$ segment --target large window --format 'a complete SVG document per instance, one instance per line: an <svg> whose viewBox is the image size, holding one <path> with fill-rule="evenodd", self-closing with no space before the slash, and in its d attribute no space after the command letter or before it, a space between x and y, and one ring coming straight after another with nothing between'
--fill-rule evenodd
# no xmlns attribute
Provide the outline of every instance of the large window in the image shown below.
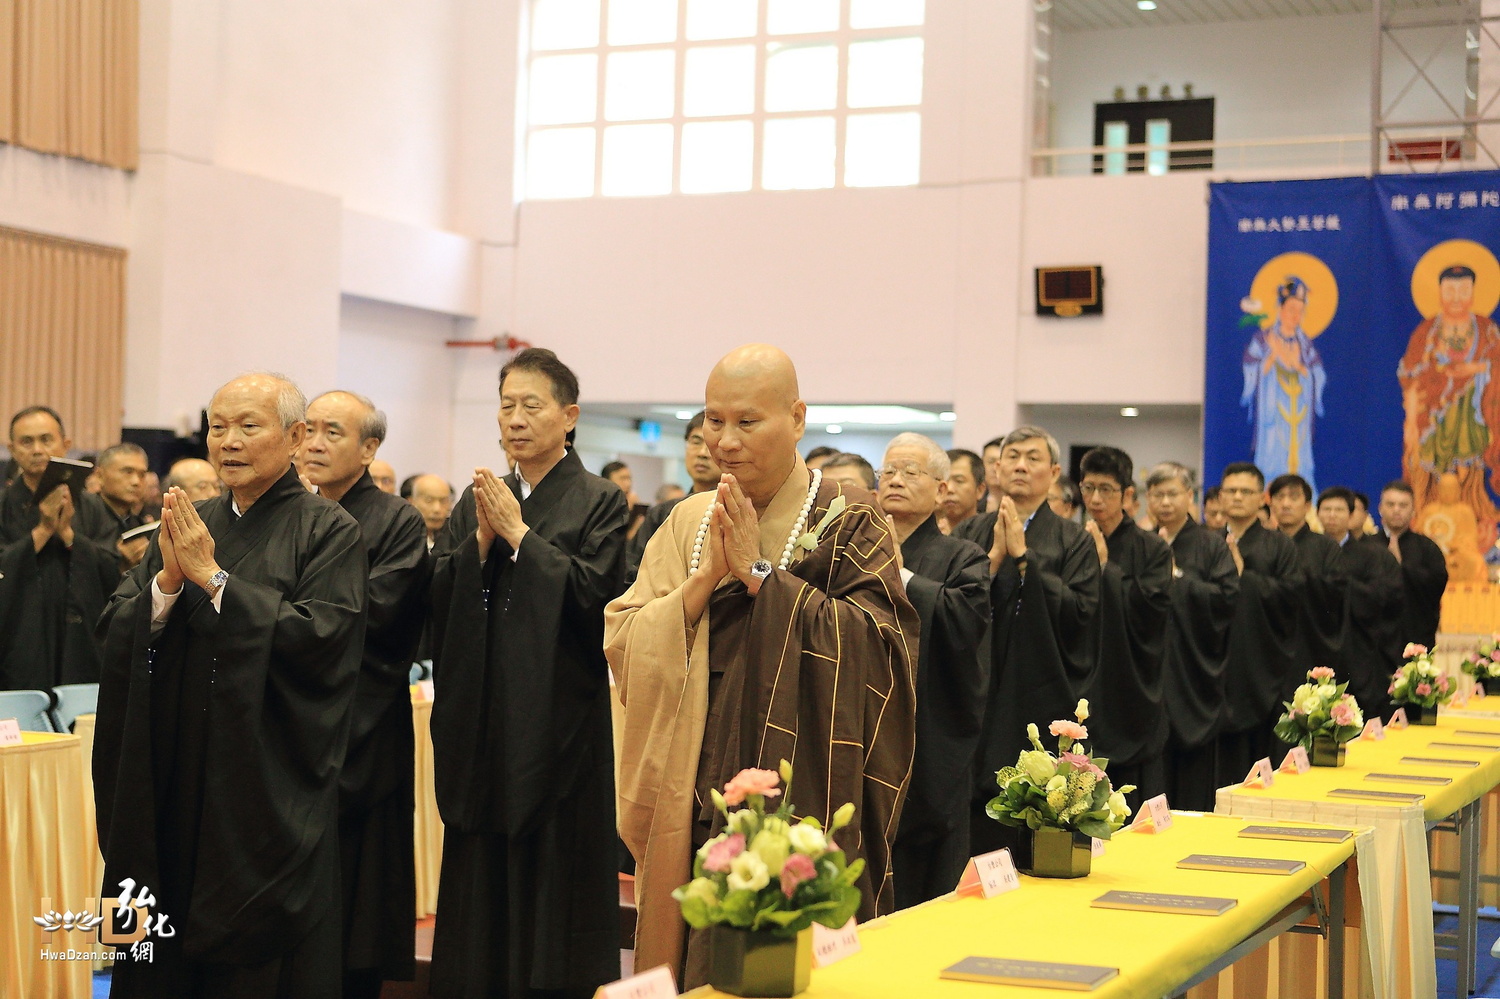
<svg viewBox="0 0 1500 999"><path fill-rule="evenodd" d="M911 185L919 180L924 0L534 0L531 7L525 187L528 198L567 198Z"/></svg>

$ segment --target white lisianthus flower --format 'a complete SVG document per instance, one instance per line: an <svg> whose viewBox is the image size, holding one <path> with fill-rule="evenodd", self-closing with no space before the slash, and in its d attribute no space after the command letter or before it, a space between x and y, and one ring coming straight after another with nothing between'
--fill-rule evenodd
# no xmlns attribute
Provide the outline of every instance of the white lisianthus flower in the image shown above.
<svg viewBox="0 0 1500 999"><path fill-rule="evenodd" d="M827 848L827 840L823 833L810 825L803 823L792 827L788 834L790 846L795 852L811 856L821 855Z"/></svg>
<svg viewBox="0 0 1500 999"><path fill-rule="evenodd" d="M1067 779L1060 775L1055 775L1045 784L1045 790L1049 792L1065 788L1067 784Z"/></svg>
<svg viewBox="0 0 1500 999"><path fill-rule="evenodd" d="M1311 715L1323 711L1323 699L1315 695L1305 698L1298 703L1298 707L1304 714Z"/></svg>
<svg viewBox="0 0 1500 999"><path fill-rule="evenodd" d="M1331 700L1335 697L1336 691L1335 685L1331 684L1324 684L1316 687L1316 694L1322 699L1326 701Z"/></svg>
<svg viewBox="0 0 1500 999"><path fill-rule="evenodd" d="M1109 796L1108 803L1108 807L1111 814L1117 819L1122 819L1128 816L1130 810L1126 801L1125 797L1122 793L1115 791Z"/></svg>
<svg viewBox="0 0 1500 999"><path fill-rule="evenodd" d="M1039 729L1035 723L1029 723L1026 730L1028 739L1033 742L1039 741Z"/></svg>
<svg viewBox="0 0 1500 999"><path fill-rule="evenodd" d="M1305 683L1296 688L1291 699L1294 703L1299 704L1307 698L1314 695L1315 691L1314 685L1310 683Z"/></svg>
<svg viewBox="0 0 1500 999"><path fill-rule="evenodd" d="M786 836L789 832L789 824L784 820L776 816L772 815L766 817L761 828L763 833L771 833L777 835Z"/></svg>
<svg viewBox="0 0 1500 999"><path fill-rule="evenodd" d="M1056 763L1048 753L1034 750L1021 752L1018 762L1020 768L1035 785L1044 787L1057 772Z"/></svg>
<svg viewBox="0 0 1500 999"><path fill-rule="evenodd" d="M1075 711L1075 717L1080 723L1086 721L1090 715L1088 699L1079 699Z"/></svg>
<svg viewBox="0 0 1500 999"><path fill-rule="evenodd" d="M727 879L728 887L732 890L746 889L757 892L768 885L770 880L770 873L764 861L754 850L748 850L733 859Z"/></svg>
<svg viewBox="0 0 1500 999"><path fill-rule="evenodd" d="M855 805L851 802L847 802L835 811L830 827L830 832L836 831L848 825L854 816L855 810Z"/></svg>
<svg viewBox="0 0 1500 999"><path fill-rule="evenodd" d="M763 830L751 842L749 849L760 856L771 876L779 876L782 868L790 852L790 843L787 835Z"/></svg>
<svg viewBox="0 0 1500 999"><path fill-rule="evenodd" d="M686 887L683 898L701 898L704 902L712 904L718 901L718 890L714 880L704 877L700 877L692 880Z"/></svg>

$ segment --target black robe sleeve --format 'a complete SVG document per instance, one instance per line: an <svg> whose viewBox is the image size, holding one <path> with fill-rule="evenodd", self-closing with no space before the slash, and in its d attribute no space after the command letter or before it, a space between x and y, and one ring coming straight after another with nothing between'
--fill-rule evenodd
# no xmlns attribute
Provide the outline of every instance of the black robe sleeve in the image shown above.
<svg viewBox="0 0 1500 999"><path fill-rule="evenodd" d="M1286 677L1297 669L1299 644L1299 598L1304 585L1294 543L1279 532L1271 532L1253 523L1239 543L1245 567L1240 579L1240 594L1231 628L1226 681L1226 733L1239 733L1270 727L1282 704L1279 699Z"/></svg>
<svg viewBox="0 0 1500 999"><path fill-rule="evenodd" d="M1413 642L1433 649L1440 623L1442 597L1448 583L1448 571L1442 549L1428 537L1408 530L1397 542L1402 553L1401 564L1404 589L1404 603L1401 619L1401 632L1398 636L1402 644Z"/></svg>
<svg viewBox="0 0 1500 999"><path fill-rule="evenodd" d="M1394 556L1375 538L1348 541L1342 550L1348 574L1348 589L1343 624L1341 678L1349 681L1348 692L1353 694L1368 716L1380 712L1386 705L1391 675L1399 665L1404 644L1398 635L1403 593L1401 569Z"/></svg>
<svg viewBox="0 0 1500 999"><path fill-rule="evenodd" d="M966 820L969 776L983 720L989 674L988 663L980 658L979 645L989 623L988 556L974 544L940 536L933 540L946 543L906 564L913 573L905 589L920 619L920 646L917 685L917 738L910 787L899 825L901 839L920 838L924 830L940 836Z"/></svg>
<svg viewBox="0 0 1500 999"><path fill-rule="evenodd" d="M1109 559L1102 569L1100 585L1098 666L1088 694L1094 699L1089 726L1097 752L1115 765L1130 766L1158 756L1168 735L1162 701L1162 674L1171 604L1171 551L1162 540L1126 521L1108 539Z"/></svg>
<svg viewBox="0 0 1500 999"><path fill-rule="evenodd" d="M627 547L624 583L627 587L635 581L647 544L650 539L665 522L678 501L670 501L654 505L649 509L635 535L629 540Z"/></svg>
<svg viewBox="0 0 1500 999"><path fill-rule="evenodd" d="M1176 577L1172 589L1173 606L1167 653L1166 705L1172 741L1183 749L1205 746L1217 736L1224 709L1224 676L1230 626L1240 594L1240 579L1225 541L1200 525L1185 526L1173 544Z"/></svg>
<svg viewBox="0 0 1500 999"><path fill-rule="evenodd" d="M1319 666L1337 667L1343 660L1341 646L1345 614L1345 595L1350 582L1343 550L1333 540L1304 527L1294 539L1304 584L1299 616L1300 645L1296 667L1284 678L1280 695L1282 700L1288 700L1297 687L1306 681L1306 671Z"/></svg>
<svg viewBox="0 0 1500 999"><path fill-rule="evenodd" d="M38 553L29 532L0 550L0 689L47 689L62 684L99 682L101 657L93 628L120 578L114 554L76 531L71 549L54 537Z"/></svg>

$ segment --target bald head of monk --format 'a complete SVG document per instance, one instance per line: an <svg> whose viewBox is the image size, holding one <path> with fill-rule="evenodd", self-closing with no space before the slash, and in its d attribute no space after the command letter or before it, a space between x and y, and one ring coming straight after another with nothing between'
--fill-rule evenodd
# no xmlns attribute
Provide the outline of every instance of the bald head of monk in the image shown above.
<svg viewBox="0 0 1500 999"><path fill-rule="evenodd" d="M286 473L306 434L306 397L289 378L274 374L256 373L233 379L214 393L208 412L208 458L224 485L230 489L241 512L245 510Z"/></svg>
<svg viewBox="0 0 1500 999"><path fill-rule="evenodd" d="M763 509L784 483L797 462L797 446L805 430L806 406L800 397L795 368L789 356L779 348L761 343L739 347L720 360L709 376L706 388L704 433L709 450L721 471L734 476L756 508Z"/></svg>

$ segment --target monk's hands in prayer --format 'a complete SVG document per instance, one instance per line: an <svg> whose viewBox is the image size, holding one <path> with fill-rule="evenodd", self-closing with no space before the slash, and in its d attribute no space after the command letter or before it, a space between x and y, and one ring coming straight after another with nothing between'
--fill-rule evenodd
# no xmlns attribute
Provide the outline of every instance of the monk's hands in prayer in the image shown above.
<svg viewBox="0 0 1500 999"><path fill-rule="evenodd" d="M483 539L485 522L492 533L491 539L498 537L506 541L513 550L518 550L525 535L529 530L523 519L520 503L505 483L488 468L476 469L474 481L476 505L481 520L480 535L481 559L488 555L488 546Z"/></svg>
<svg viewBox="0 0 1500 999"><path fill-rule="evenodd" d="M65 485L60 485L39 504L39 522L32 531L34 549L39 552L54 535L67 547L71 547L74 539L72 524L74 508L70 489Z"/></svg>
<svg viewBox="0 0 1500 999"><path fill-rule="evenodd" d="M170 505L164 497L163 526L160 530L170 531L173 548L182 577L207 590L212 576L221 570L215 559L215 541L185 492L178 487L172 487L168 494Z"/></svg>
<svg viewBox="0 0 1500 999"><path fill-rule="evenodd" d="M744 583L752 595L758 592L761 581L751 575L750 568L760 557L760 534L758 520L753 503L747 498L733 475L727 473L722 476L715 502L715 508L722 548L728 572Z"/></svg>
<svg viewBox="0 0 1500 999"><path fill-rule="evenodd" d="M1390 532L1388 540L1388 548L1391 553L1396 559L1399 565L1402 561L1402 557L1398 537L1394 532Z"/></svg>
<svg viewBox="0 0 1500 999"><path fill-rule="evenodd" d="M1239 539L1232 534L1227 536L1227 545L1234 562L1238 575L1243 575L1245 566L1243 556L1239 547Z"/></svg>
<svg viewBox="0 0 1500 999"><path fill-rule="evenodd" d="M1108 562L1108 550L1106 541L1096 521L1090 520L1085 525L1085 530L1093 540L1100 563L1102 569Z"/></svg>
<svg viewBox="0 0 1500 999"><path fill-rule="evenodd" d="M170 488L163 496L163 526L156 531L159 547L163 560L163 566L156 576L156 584L163 594L170 595L179 592L183 584L184 578L176 553L172 533L166 524L165 518L176 502L173 492Z"/></svg>
<svg viewBox="0 0 1500 999"><path fill-rule="evenodd" d="M991 573L997 571L1007 556L1015 560L1021 560L1027 553L1024 519L1020 515L1012 499L1008 496L1002 496L997 512L990 555Z"/></svg>

